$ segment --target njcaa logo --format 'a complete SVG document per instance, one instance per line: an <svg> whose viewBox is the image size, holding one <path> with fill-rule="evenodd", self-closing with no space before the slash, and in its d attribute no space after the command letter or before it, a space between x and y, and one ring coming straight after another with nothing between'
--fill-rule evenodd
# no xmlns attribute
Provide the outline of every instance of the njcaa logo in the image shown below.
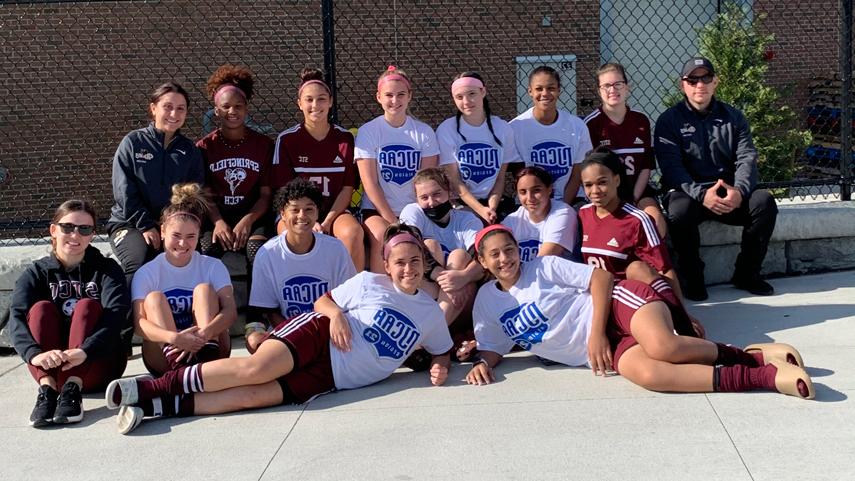
<svg viewBox="0 0 855 481"><path fill-rule="evenodd" d="M461 177L466 181L471 181L477 184L496 175L500 167L499 152L497 148L485 143L467 143L460 146L458 150L457 155Z"/></svg>
<svg viewBox="0 0 855 481"><path fill-rule="evenodd" d="M565 176L570 170L572 163L572 148L556 141L546 141L533 146L530 156L530 163L542 167L555 179Z"/></svg>
<svg viewBox="0 0 855 481"><path fill-rule="evenodd" d="M535 239L524 241L519 243L519 250L520 258L521 262L526 262L530 261L534 259L538 256L539 251L540 241Z"/></svg>
<svg viewBox="0 0 855 481"><path fill-rule="evenodd" d="M380 175L384 182L403 185L410 181L419 169L421 156L421 152L408 145L388 145L382 147L379 152L377 160L380 167Z"/></svg>
<svg viewBox="0 0 855 481"><path fill-rule="evenodd" d="M549 327L548 323L549 319L543 314L535 303L524 303L518 307L505 312L500 318L501 327L506 335L511 338L514 342L525 350L529 350L536 344L542 342L544 335Z"/></svg>
<svg viewBox="0 0 855 481"><path fill-rule="evenodd" d="M164 294L169 304L178 331L186 329L193 325L192 312L192 305L193 291L188 289L179 288L175 288L164 292Z"/></svg>
<svg viewBox="0 0 855 481"><path fill-rule="evenodd" d="M372 325L363 331L363 338L375 347L378 356L400 360L417 344L420 334L414 323L403 314L391 308L381 308L374 315Z"/></svg>
<svg viewBox="0 0 855 481"><path fill-rule="evenodd" d="M282 291L282 298L285 303L285 313L286 317L292 317L303 313L312 311L314 302L320 297L329 291L329 283L316 277L303 275L293 277L285 281Z"/></svg>

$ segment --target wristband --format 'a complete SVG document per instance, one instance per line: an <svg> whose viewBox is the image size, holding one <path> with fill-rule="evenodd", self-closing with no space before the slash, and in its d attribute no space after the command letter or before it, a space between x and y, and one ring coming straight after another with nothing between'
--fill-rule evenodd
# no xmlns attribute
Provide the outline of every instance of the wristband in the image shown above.
<svg viewBox="0 0 855 481"><path fill-rule="evenodd" d="M266 333L267 330L264 324L260 322L250 322L245 325L245 337L248 337L252 333Z"/></svg>
<svg viewBox="0 0 855 481"><path fill-rule="evenodd" d="M485 358L478 356L474 359L473 364L473 368L482 363L489 369L491 367Z"/></svg>

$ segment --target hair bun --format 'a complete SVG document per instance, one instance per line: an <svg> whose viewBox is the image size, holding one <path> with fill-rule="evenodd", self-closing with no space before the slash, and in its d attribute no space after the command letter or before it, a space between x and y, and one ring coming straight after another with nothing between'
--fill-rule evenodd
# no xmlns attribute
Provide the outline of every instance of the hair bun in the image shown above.
<svg viewBox="0 0 855 481"><path fill-rule="evenodd" d="M304 68L300 73L301 84L313 80L317 80L324 81L324 73L322 70L315 68Z"/></svg>

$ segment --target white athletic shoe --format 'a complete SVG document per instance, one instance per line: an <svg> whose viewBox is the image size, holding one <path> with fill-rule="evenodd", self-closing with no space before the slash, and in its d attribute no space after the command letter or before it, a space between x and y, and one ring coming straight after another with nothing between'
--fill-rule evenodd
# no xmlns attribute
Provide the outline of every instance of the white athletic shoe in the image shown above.
<svg viewBox="0 0 855 481"><path fill-rule="evenodd" d="M144 375L131 378L122 378L114 380L108 384L105 394L105 398L106 404L109 409L116 409L124 405L129 405L136 404L138 400L137 380L152 379L151 375ZM114 401L114 396L117 388L120 389L121 395L120 399L118 403Z"/></svg>
<svg viewBox="0 0 855 481"><path fill-rule="evenodd" d="M118 412L116 420L117 420L117 429L120 434L127 434L134 430L142 421L144 417L143 409L136 406L121 406Z"/></svg>

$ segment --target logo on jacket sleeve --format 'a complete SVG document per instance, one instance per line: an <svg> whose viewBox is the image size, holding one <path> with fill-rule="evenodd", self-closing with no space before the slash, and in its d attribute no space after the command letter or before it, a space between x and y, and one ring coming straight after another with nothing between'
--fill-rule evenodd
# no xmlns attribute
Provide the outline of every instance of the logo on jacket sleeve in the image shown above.
<svg viewBox="0 0 855 481"><path fill-rule="evenodd" d="M421 156L421 152L408 145L387 145L380 148L377 161L380 167L380 176L385 182L403 185L410 181L419 169Z"/></svg>
<svg viewBox="0 0 855 481"><path fill-rule="evenodd" d="M465 143L458 148L457 157L461 176L465 181L469 181L479 184L486 179L494 177L500 168L499 150L491 145L484 143Z"/></svg>
<svg viewBox="0 0 855 481"><path fill-rule="evenodd" d="M378 356L399 360L409 353L411 349L415 347L420 336L420 332L412 321L400 312L390 308L380 308L374 315L371 326L363 330L363 338L374 346Z"/></svg>
<svg viewBox="0 0 855 481"><path fill-rule="evenodd" d="M174 288L163 292L171 309L177 330L180 331L189 328L194 324L192 316L192 309L193 291L189 289L179 288Z"/></svg>
<svg viewBox="0 0 855 481"><path fill-rule="evenodd" d="M296 276L286 280L282 289L282 306L285 317L292 317L303 313L312 311L314 303L317 299L329 291L329 283L316 277L303 275L304 276Z"/></svg>
<svg viewBox="0 0 855 481"><path fill-rule="evenodd" d="M535 303L525 303L517 307L505 312L500 318L501 326L505 334L513 340L518 345L524 349L530 350L533 345L542 342L544 335L548 329L548 319L541 311Z"/></svg>

